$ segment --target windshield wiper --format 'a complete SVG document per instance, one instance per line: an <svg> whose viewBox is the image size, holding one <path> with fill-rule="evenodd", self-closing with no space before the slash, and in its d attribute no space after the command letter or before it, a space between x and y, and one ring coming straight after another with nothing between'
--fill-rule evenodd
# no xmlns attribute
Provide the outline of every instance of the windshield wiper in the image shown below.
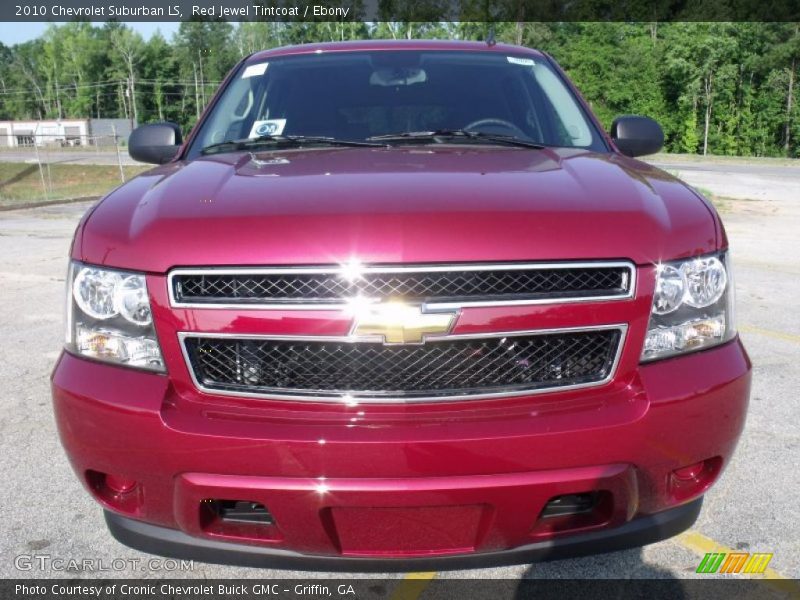
<svg viewBox="0 0 800 600"><path fill-rule="evenodd" d="M438 142L442 140L463 139L471 141L486 142L493 144L502 144L537 149L542 149L546 147L542 144L509 135L497 134L460 129L442 129L433 131L405 132L393 134L378 135L367 138L368 142L379 142L429 141Z"/></svg>
<svg viewBox="0 0 800 600"><path fill-rule="evenodd" d="M324 145L350 147L382 147L386 145L377 142L344 140L323 136L301 136L265 135L252 138L247 138L216 143L205 147L201 150L201 154L211 154L219 152L243 150L270 144L291 146Z"/></svg>

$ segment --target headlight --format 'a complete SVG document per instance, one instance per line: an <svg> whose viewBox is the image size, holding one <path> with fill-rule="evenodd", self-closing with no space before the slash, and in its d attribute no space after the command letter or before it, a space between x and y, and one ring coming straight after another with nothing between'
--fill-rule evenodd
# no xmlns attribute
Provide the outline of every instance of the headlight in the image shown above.
<svg viewBox="0 0 800 600"><path fill-rule="evenodd" d="M735 336L733 277L730 261L726 253L661 264L657 267L655 288L651 313L641 360L647 361L711 347L728 341Z"/></svg>
<svg viewBox="0 0 800 600"><path fill-rule="evenodd" d="M716 256L695 259L681 264L681 272L686 284L684 303L689 306L697 308L703 308L709 306L719 300L726 288L727 278L725 267Z"/></svg>
<svg viewBox="0 0 800 600"><path fill-rule="evenodd" d="M153 324L145 277L141 274L71 263L67 283L67 319L66 348L76 354L100 360L156 371L164 371L164 364Z"/></svg>
<svg viewBox="0 0 800 600"><path fill-rule="evenodd" d="M657 275L652 312L659 315L669 314L679 308L685 295L685 291L686 285L681 270L671 265L659 265L657 269Z"/></svg>

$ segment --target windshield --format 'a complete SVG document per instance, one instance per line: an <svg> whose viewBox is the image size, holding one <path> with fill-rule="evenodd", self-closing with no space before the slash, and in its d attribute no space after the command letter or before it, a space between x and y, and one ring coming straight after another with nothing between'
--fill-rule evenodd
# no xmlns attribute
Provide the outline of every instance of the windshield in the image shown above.
<svg viewBox="0 0 800 600"><path fill-rule="evenodd" d="M344 52L280 57L266 61L253 61L240 67L201 126L187 157L192 158L211 145L236 140L298 136L338 140L359 141L374 140L377 136L391 136L384 143L424 143L424 134L394 139L392 135L466 131L493 135L454 137L447 142L476 143L498 135L543 145L607 150L599 134L568 87L545 59L506 55L497 52L401 51ZM220 150L233 151L243 146L231 145Z"/></svg>

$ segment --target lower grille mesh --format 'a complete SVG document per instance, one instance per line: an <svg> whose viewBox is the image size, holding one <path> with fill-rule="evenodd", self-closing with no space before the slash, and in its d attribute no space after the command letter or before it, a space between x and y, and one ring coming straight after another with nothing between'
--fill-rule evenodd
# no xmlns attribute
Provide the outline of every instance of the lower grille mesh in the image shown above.
<svg viewBox="0 0 800 600"><path fill-rule="evenodd" d="M368 342L306 341L188 337L184 340L188 357L196 379L204 388L223 391L335 398L348 394L353 396L409 398L470 395L568 386L602 381L609 376L621 337L620 329L597 330L470 339L443 339L419 345L386 345Z"/></svg>

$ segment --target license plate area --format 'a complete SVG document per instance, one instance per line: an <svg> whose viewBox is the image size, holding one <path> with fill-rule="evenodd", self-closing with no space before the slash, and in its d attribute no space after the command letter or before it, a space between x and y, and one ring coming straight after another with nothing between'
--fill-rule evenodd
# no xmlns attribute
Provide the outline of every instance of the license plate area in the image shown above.
<svg viewBox="0 0 800 600"><path fill-rule="evenodd" d="M389 554L394 555L429 555L473 552L478 544L481 533L487 523L491 509L484 505L465 505L461 506L391 507L366 508L362 507L336 507L329 509L329 516L335 528L336 536L342 554L356 556Z"/></svg>

